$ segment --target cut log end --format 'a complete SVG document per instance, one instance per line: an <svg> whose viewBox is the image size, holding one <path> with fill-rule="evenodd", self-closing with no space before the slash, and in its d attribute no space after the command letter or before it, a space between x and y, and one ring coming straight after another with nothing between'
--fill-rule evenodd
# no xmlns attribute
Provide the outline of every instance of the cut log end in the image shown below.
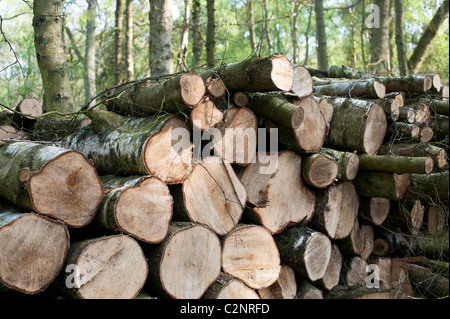
<svg viewBox="0 0 450 319"><path fill-rule="evenodd" d="M146 167L149 173L159 178L168 184L175 184L180 183L188 176L192 169L193 162L192 155L192 144L189 142L182 143L177 140L185 135L182 134L189 131L189 126L179 118L173 118L168 121L159 132L151 137L144 146L144 159Z"/></svg>
<svg viewBox="0 0 450 319"><path fill-rule="evenodd" d="M279 276L276 282L267 288L259 289L258 292L262 299L294 299L296 295L297 290L297 286L296 281L294 270L289 266L283 265L281 267Z"/></svg>
<svg viewBox="0 0 450 319"><path fill-rule="evenodd" d="M354 179L356 176L358 172L359 168L359 157L354 153L350 153L349 155L348 153L347 164L345 168L346 178L346 179L350 181Z"/></svg>
<svg viewBox="0 0 450 319"><path fill-rule="evenodd" d="M30 119L36 119L34 118L43 114L43 109L41 104L37 99L31 98L25 98L19 103L17 107L17 111L23 113L25 118Z"/></svg>
<svg viewBox="0 0 450 319"><path fill-rule="evenodd" d="M213 127L214 127L223 120L223 114L215 105L213 101L209 100L203 100L198 104L193 107L191 111L191 120L196 127L202 131L204 131Z"/></svg>
<svg viewBox="0 0 450 319"><path fill-rule="evenodd" d="M24 139L26 138L26 134L22 131L17 129L14 127L10 125L0 125L0 140L9 139Z"/></svg>
<svg viewBox="0 0 450 319"><path fill-rule="evenodd" d="M430 142L432 139L434 135L434 132L432 127L427 126L419 129L421 130L419 132L420 141L425 142Z"/></svg>
<svg viewBox="0 0 450 319"><path fill-rule="evenodd" d="M306 171L302 169L303 177L308 184L317 188L324 188L332 184L337 176L338 172L338 165L336 161L327 157L322 155L315 158Z"/></svg>
<svg viewBox="0 0 450 319"><path fill-rule="evenodd" d="M313 83L312 78L309 72L305 67L301 66L295 66L293 69L293 81L292 92L300 98L306 97L312 94L313 92Z"/></svg>
<svg viewBox="0 0 450 319"><path fill-rule="evenodd" d="M378 104L373 103L371 106L367 114L367 118L365 123L363 137L362 135L362 140L364 151L368 154L374 155L382 145L386 134L387 128L387 121L386 116L382 107Z"/></svg>
<svg viewBox="0 0 450 319"><path fill-rule="evenodd" d="M306 270L311 281L315 281L323 277L325 273L331 257L332 244L327 236L321 233L317 232L312 236L307 245L305 251L305 258L304 256L305 266Z"/></svg>
<svg viewBox="0 0 450 319"><path fill-rule="evenodd" d="M438 74L434 74L436 75L433 75L432 80L433 86L436 90L437 92L441 92L440 91L442 87L442 83L441 78Z"/></svg>
<svg viewBox="0 0 450 319"><path fill-rule="evenodd" d="M324 289L329 290L333 289L339 282L342 265L343 258L339 248L337 244L332 244L331 256L326 270L320 281L320 282Z"/></svg>
<svg viewBox="0 0 450 319"><path fill-rule="evenodd" d="M386 93L386 89L385 85L377 81L374 81L374 87L373 85L376 95L379 97L377 98L383 99L385 97Z"/></svg>
<svg viewBox="0 0 450 319"><path fill-rule="evenodd" d="M444 101L448 101L449 99L449 87L448 85L444 85L442 88L442 97Z"/></svg>
<svg viewBox="0 0 450 319"><path fill-rule="evenodd" d="M187 105L192 106L197 105L203 98L206 92L206 88L205 83L199 75L186 73L180 76L179 80L181 91L181 98L183 102Z"/></svg>
<svg viewBox="0 0 450 319"><path fill-rule="evenodd" d="M206 79L205 84L206 82L206 91L209 96L213 99L216 100L221 98L225 95L226 91L226 89L225 85L222 80L214 76L211 76Z"/></svg>
<svg viewBox="0 0 450 319"><path fill-rule="evenodd" d="M83 227L92 220L103 199L103 188L95 169L84 155L76 151L68 151L46 163L41 170L37 172L33 172L31 177L28 181L28 186L30 197L36 211L45 215L53 217L63 221L69 226L74 227Z"/></svg>
<svg viewBox="0 0 450 319"><path fill-rule="evenodd" d="M390 200L385 198L379 197L372 197L371 196L369 205L371 222L372 221L375 225L381 225L387 217L390 210Z"/></svg>
<svg viewBox="0 0 450 319"><path fill-rule="evenodd" d="M405 197L406 193L407 192L411 182L411 174L407 173L403 174L399 174L393 173L393 177L395 186L395 192L398 199L401 199Z"/></svg>
<svg viewBox="0 0 450 319"><path fill-rule="evenodd" d="M249 99L248 95L245 92L239 91L233 94L233 102L236 106L241 107L245 107L248 105Z"/></svg>
<svg viewBox="0 0 450 319"><path fill-rule="evenodd" d="M423 81L423 91L426 92L430 90L433 86L433 79L431 77L427 76L426 76Z"/></svg>
<svg viewBox="0 0 450 319"><path fill-rule="evenodd" d="M3 227L0 227L0 261L0 280L4 285L8 287L26 294L35 294L41 292L52 282L63 267L69 245L69 235L67 229L63 223L56 221L34 213L25 214Z"/></svg>
<svg viewBox="0 0 450 319"><path fill-rule="evenodd" d="M272 81L276 88L282 91L291 91L293 84L293 69L287 57L283 55L277 55L271 60L272 64L271 77Z"/></svg>
<svg viewBox="0 0 450 319"><path fill-rule="evenodd" d="M298 128L299 128L303 121L304 117L304 109L300 107L299 106L294 112L291 119L291 123L292 127L294 130Z"/></svg>

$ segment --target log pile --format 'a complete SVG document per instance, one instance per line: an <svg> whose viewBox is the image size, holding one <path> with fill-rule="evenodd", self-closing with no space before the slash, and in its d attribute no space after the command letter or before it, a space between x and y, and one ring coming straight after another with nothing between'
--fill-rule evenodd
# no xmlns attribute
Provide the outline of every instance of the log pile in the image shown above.
<svg viewBox="0 0 450 319"><path fill-rule="evenodd" d="M40 117L42 110L38 101L30 98L20 102L15 112L0 112L0 298L20 298L26 295L47 298L155 298L212 299L435 298L448 296L448 97L438 75L410 75L406 77L374 77L343 66L320 72L308 67L292 65L282 53L266 57L254 57L238 63L226 64L199 74L185 73L118 87L103 99L105 110L88 109L82 122L78 119L55 134L49 130L56 127Z"/></svg>

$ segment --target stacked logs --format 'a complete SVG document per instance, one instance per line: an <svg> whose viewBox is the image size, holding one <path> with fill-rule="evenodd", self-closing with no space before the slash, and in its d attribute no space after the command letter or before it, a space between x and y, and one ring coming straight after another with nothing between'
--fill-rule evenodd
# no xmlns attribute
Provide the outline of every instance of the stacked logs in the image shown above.
<svg viewBox="0 0 450 319"><path fill-rule="evenodd" d="M376 77L343 67L322 71L291 64L283 54L253 58L237 63L225 64L199 74L186 73L147 79L116 88L103 99L104 110L85 110L87 118L56 134L46 131L38 113L30 114L40 103L33 99L23 100L16 112L1 112L1 132L8 125L8 132L26 127L20 135L1 135L0 157L0 297L31 295L49 298L125 298L246 299L379 298L441 297L448 295L448 97L440 97L441 84L438 76Z"/></svg>

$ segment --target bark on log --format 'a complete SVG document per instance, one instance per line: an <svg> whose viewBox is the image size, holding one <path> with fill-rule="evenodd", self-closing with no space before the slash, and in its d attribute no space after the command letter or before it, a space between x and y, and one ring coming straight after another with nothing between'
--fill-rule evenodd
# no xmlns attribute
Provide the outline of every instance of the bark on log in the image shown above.
<svg viewBox="0 0 450 319"><path fill-rule="evenodd" d="M192 172L181 185L177 185L172 188L171 192L174 199L174 220L189 221L195 222L206 225L217 234L221 236L227 234L236 227L241 218L247 199L247 193L245 187L239 180L230 164L217 157L209 157L194 166Z"/></svg>
<svg viewBox="0 0 450 319"><path fill-rule="evenodd" d="M359 194L368 197L381 197L394 200L398 200L404 198L411 183L411 173L399 174L394 173L371 171L360 171L353 182Z"/></svg>
<svg viewBox="0 0 450 319"><path fill-rule="evenodd" d="M131 299L137 296L144 284L148 273L148 266L142 249L136 240L126 235L114 235L80 241L72 244L68 252L65 266L65 272L62 276L60 286L68 297L79 299Z"/></svg>
<svg viewBox="0 0 450 319"><path fill-rule="evenodd" d="M311 227L320 231L326 234L333 239L342 239L349 236L358 214L359 196L352 182L348 181L342 181L323 190L316 190L316 202L315 211L310 222Z"/></svg>
<svg viewBox="0 0 450 319"><path fill-rule="evenodd" d="M222 245L223 249L222 258L222 267L223 271L241 280L248 286L255 289L262 289L270 286L278 279L280 271L280 255L276 244L270 232L263 227L255 225L248 225L240 224L237 228L229 233L223 240Z"/></svg>
<svg viewBox="0 0 450 319"><path fill-rule="evenodd" d="M124 176L137 175L152 175L156 176L168 184L180 183L185 179L192 169L192 145L189 138L189 126L180 119L169 116L134 118L128 118L106 111L96 111L89 114L92 124L84 127L61 143L63 147L79 150L93 161L101 175L107 175L111 174Z"/></svg>
<svg viewBox="0 0 450 319"><path fill-rule="evenodd" d="M409 173L426 174L431 173L434 167L434 163L432 157L410 157L391 155L377 155L359 154L359 171L381 171L399 174Z"/></svg>
<svg viewBox="0 0 450 319"><path fill-rule="evenodd" d="M266 288L258 289L258 293L261 299L295 299L297 291L297 285L294 270L290 267L286 265L282 265L280 271L279 276L275 283L270 286Z"/></svg>
<svg viewBox="0 0 450 319"><path fill-rule="evenodd" d="M337 241L340 251L343 255L350 256L361 255L365 245L365 241L364 234L361 230L361 227L358 219L356 219L350 233L347 237Z"/></svg>
<svg viewBox="0 0 450 319"><path fill-rule="evenodd" d="M432 78L428 76L424 75L416 75L412 74L406 76L390 77L386 76L384 77L375 77L374 79L380 83L384 84L386 88L386 93L395 92L402 92L400 91L409 92L414 92L421 93L426 92L430 90L433 84Z"/></svg>
<svg viewBox="0 0 450 319"><path fill-rule="evenodd" d="M42 214L62 221L72 227L83 227L93 219L103 199L103 188L96 171L84 155L79 152L62 148L39 143L27 142L4 142L0 147L0 156L2 164L0 171L0 195L21 208L32 210Z"/></svg>
<svg viewBox="0 0 450 319"><path fill-rule="evenodd" d="M356 82L352 81L338 82L326 85L314 86L314 94L319 95L337 96L348 97L349 95L352 97L368 98L377 99L383 99L386 93L386 89L384 85L377 81L371 80L366 81L360 81Z"/></svg>
<svg viewBox="0 0 450 319"><path fill-rule="evenodd" d="M421 297L428 298L440 298L449 296L449 279L435 273L432 273L430 269L420 266L412 264L409 264L408 269L409 279L414 289Z"/></svg>
<svg viewBox="0 0 450 319"><path fill-rule="evenodd" d="M331 253L330 260L326 269L325 273L322 278L315 282L315 284L319 288L323 290L331 290L338 285L340 279L340 275L342 267L343 257L338 245L335 243L333 243Z"/></svg>
<svg viewBox="0 0 450 319"><path fill-rule="evenodd" d="M427 229L431 234L435 234L442 233L448 225L448 214L443 206L444 205L430 205L427 210Z"/></svg>
<svg viewBox="0 0 450 319"><path fill-rule="evenodd" d="M214 70L222 80L229 91L246 91L250 92L267 91L291 91L293 84L293 69L287 57L282 54L275 54L262 58L255 56L241 62L229 64L223 64Z"/></svg>
<svg viewBox="0 0 450 319"><path fill-rule="evenodd" d="M25 294L36 294L45 290L54 280L63 267L69 245L69 234L67 228L63 223L32 212L28 213L9 204L0 202L0 283L11 289L16 290Z"/></svg>
<svg viewBox="0 0 450 319"><path fill-rule="evenodd" d="M302 277L312 281L320 280L325 275L331 256L332 245L330 239L325 235L306 226L302 225L300 226L290 227L281 233L274 236L281 258L282 263L291 267Z"/></svg>
<svg viewBox="0 0 450 319"><path fill-rule="evenodd" d="M425 259L426 260L414 262L414 264L425 267L431 270L431 272L438 274L447 278L449 278L449 263L444 261Z"/></svg>
<svg viewBox="0 0 450 319"><path fill-rule="evenodd" d="M438 114L441 115L449 116L449 101L446 101L435 98L429 97L431 98L426 98L421 97L417 98L411 99L406 100L406 104L424 104L428 105L432 115Z"/></svg>
<svg viewBox="0 0 450 319"><path fill-rule="evenodd" d="M205 82L199 75L193 74L185 73L168 79L157 80L155 83L147 82L140 83L137 85L133 84L127 88L120 88L111 93L105 103L108 110L128 114L132 116L147 114L154 114L163 112L174 113L185 110L198 104L204 98L206 91Z"/></svg>
<svg viewBox="0 0 450 319"><path fill-rule="evenodd" d="M413 108L411 107L405 106L399 108L399 114L398 121L408 123L414 123L415 121L415 113Z"/></svg>
<svg viewBox="0 0 450 319"><path fill-rule="evenodd" d="M449 117L445 116L433 116L430 120L430 124L429 124L433 131L435 135L436 140L440 141L443 140L448 139L449 135Z"/></svg>
<svg viewBox="0 0 450 319"><path fill-rule="evenodd" d="M370 197L360 196L359 214L360 220L361 218L361 223L366 224L371 224L377 226L381 226L389 214L390 208L390 200L386 198L378 197Z"/></svg>
<svg viewBox="0 0 450 319"><path fill-rule="evenodd" d="M444 170L446 171L441 172L426 174L411 174L411 185L409 188L409 193L415 196L419 196L419 198L425 202L446 202L449 198L449 170Z"/></svg>
<svg viewBox="0 0 450 319"><path fill-rule="evenodd" d="M337 286L331 291L325 294L325 299L392 299L392 292L388 289L378 289L368 288L363 285L360 286L350 287L342 285Z"/></svg>
<svg viewBox="0 0 450 319"><path fill-rule="evenodd" d="M297 298L300 299L323 299L323 292L319 289L317 288L308 281L306 280L300 280L297 294Z"/></svg>
<svg viewBox="0 0 450 319"><path fill-rule="evenodd" d="M244 214L248 218L259 223L265 227L273 234L282 232L288 225L309 221L313 215L315 202L315 194L305 185L301 176L302 162L301 156L292 151L288 150L272 156L263 158L261 154L259 154L255 163L249 164L246 168L239 171L238 175L247 190L248 200L251 206ZM290 192L283 191L288 188Z"/></svg>
<svg viewBox="0 0 450 319"><path fill-rule="evenodd" d="M104 230L111 232L123 232L130 235L140 241L153 244L159 243L166 237L172 216L173 208L173 200L165 183L158 178L153 176L140 176L120 177L110 175L106 176L102 176L101 180L106 192L105 197L98 213L95 218L94 223Z"/></svg>
<svg viewBox="0 0 450 319"><path fill-rule="evenodd" d="M302 169L301 172L304 182L309 185L318 188L325 188L332 184L336 178L339 172L339 168L338 164L334 158L329 155L318 153L317 153L303 157Z"/></svg>
<svg viewBox="0 0 450 319"><path fill-rule="evenodd" d="M435 259L444 260L448 261L449 257L449 233L447 232L434 235L425 235L421 233L417 236L408 238L409 251L415 256L424 256L430 259Z"/></svg>
<svg viewBox="0 0 450 319"><path fill-rule="evenodd" d="M412 200L408 199L400 203L392 203L391 207L392 207L388 217L386 220L385 225L390 229L395 231L400 230L406 233L409 233L413 235L418 235L422 227L424 216L425 210L420 200Z"/></svg>
<svg viewBox="0 0 450 319"><path fill-rule="evenodd" d="M390 143L393 141L400 141L403 143L413 142L414 144L420 137L420 127L416 124L400 122L396 122L388 124L384 140L385 143Z"/></svg>
<svg viewBox="0 0 450 319"><path fill-rule="evenodd" d="M162 243L155 245L147 245L143 247L145 255L149 264L149 274L147 279L146 288L149 292L154 291L159 297L181 299L197 299L201 298L207 289L220 276L222 250L219 239L214 232L205 226L193 223L176 222L172 222L169 228L169 234Z"/></svg>
<svg viewBox="0 0 450 319"><path fill-rule="evenodd" d="M334 114L330 126L330 130L323 144L327 147L344 151L352 151L365 152L372 155L376 153L383 142L386 133L387 123L385 114L381 106L377 104L371 104L367 107L354 105L350 99L342 98L331 98L327 101L334 105Z"/></svg>
<svg viewBox="0 0 450 319"><path fill-rule="evenodd" d="M448 85L444 85L442 88L442 97L443 101L449 101L449 87Z"/></svg>
<svg viewBox="0 0 450 319"><path fill-rule="evenodd" d="M309 72L305 67L298 65L293 66L293 85L291 90L297 97L302 98L309 96L313 93L313 84L311 76Z"/></svg>
<svg viewBox="0 0 450 319"><path fill-rule="evenodd" d="M252 289L247 286L240 280L228 274L221 273L215 282L208 288L203 296L204 299L260 299L257 293Z"/></svg>
<svg viewBox="0 0 450 319"><path fill-rule="evenodd" d="M359 158L356 153L349 152L339 151L323 147L320 152L321 153L326 155L330 155L338 162L338 174L337 179L343 181L352 181L356 177L359 167Z"/></svg>

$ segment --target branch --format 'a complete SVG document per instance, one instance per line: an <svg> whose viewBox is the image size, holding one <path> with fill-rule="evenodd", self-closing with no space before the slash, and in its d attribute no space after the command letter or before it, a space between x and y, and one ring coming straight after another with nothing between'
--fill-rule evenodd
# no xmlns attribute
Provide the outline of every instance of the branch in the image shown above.
<svg viewBox="0 0 450 319"><path fill-rule="evenodd" d="M3 19L1 15L0 16L0 32L4 40L8 45L10 49L10 50L13 54L15 59L16 60L2 69L0 71L1 72L5 70L11 66L18 64L19 66L23 77L25 78L25 75L21 64L14 49L11 44L6 37L6 35L3 30Z"/></svg>

